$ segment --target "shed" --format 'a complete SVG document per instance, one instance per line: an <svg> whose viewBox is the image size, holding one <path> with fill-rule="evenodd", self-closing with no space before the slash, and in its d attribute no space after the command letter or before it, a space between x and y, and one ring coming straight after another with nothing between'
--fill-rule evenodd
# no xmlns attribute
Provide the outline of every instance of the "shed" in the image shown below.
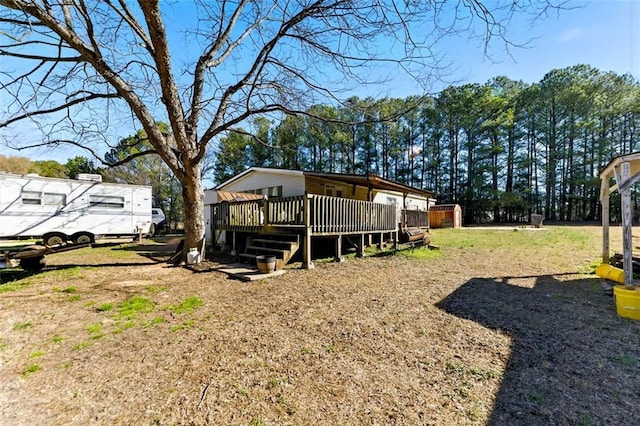
<svg viewBox="0 0 640 426"><path fill-rule="evenodd" d="M457 228L462 228L462 210L460 204L443 204L439 205L430 206L429 213L429 222L431 228L446 228L450 227Z"/></svg>
<svg viewBox="0 0 640 426"><path fill-rule="evenodd" d="M631 192L632 186L640 181L640 151L614 157L600 173L601 184L600 199L602 206L602 229L603 233L602 262L609 263L610 251L609 242L609 221L610 193L620 192L623 234L623 258L624 284L628 286L635 285L640 285L633 277L632 258L633 251L632 230L632 213Z"/></svg>

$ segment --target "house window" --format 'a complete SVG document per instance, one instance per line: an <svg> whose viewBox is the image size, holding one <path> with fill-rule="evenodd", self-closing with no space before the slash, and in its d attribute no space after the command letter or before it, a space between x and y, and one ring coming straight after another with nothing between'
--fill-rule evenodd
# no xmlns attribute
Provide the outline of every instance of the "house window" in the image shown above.
<svg viewBox="0 0 640 426"><path fill-rule="evenodd" d="M256 189L249 190L243 191L246 193L259 194L264 195L270 197L282 197L283 189L282 185L277 186L267 187Z"/></svg>
<svg viewBox="0 0 640 426"><path fill-rule="evenodd" d="M324 190L325 195L334 197L338 197L343 198L344 196L344 190L342 187L338 187L331 185L325 185Z"/></svg>
<svg viewBox="0 0 640 426"><path fill-rule="evenodd" d="M269 187L268 189L268 196L271 197L282 197L282 185L280 185L278 186Z"/></svg>
<svg viewBox="0 0 640 426"><path fill-rule="evenodd" d="M42 205L42 193L38 191L24 191L23 189L21 197L21 201L23 205Z"/></svg>
<svg viewBox="0 0 640 426"><path fill-rule="evenodd" d="M123 209L125 204L124 197L113 196L90 195L89 204L90 207L95 207L117 209Z"/></svg>

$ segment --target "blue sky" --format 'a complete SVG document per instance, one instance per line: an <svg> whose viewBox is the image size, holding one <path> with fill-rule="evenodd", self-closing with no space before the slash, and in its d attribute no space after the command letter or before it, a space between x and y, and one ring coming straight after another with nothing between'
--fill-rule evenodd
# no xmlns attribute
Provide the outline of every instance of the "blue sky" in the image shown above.
<svg viewBox="0 0 640 426"><path fill-rule="evenodd" d="M529 19L523 17L511 23L509 38L515 42L526 43L526 48L510 47L508 53L503 43L496 42L492 45L491 58L484 57L484 48L479 41L460 36L445 40L441 48L453 64L451 73L444 81L434 82L433 91L439 91L451 83L484 83L496 76L503 75L515 80L522 80L527 83L539 82L549 70L580 64L588 64L602 71L613 71L620 74L630 73L640 80L640 0L594 0L581 2L573 1L576 8L548 16L544 20L532 23ZM379 91L373 90L369 93L402 97L417 93L419 89L415 83L408 79L394 81L393 89L383 88Z"/></svg>
<svg viewBox="0 0 640 426"><path fill-rule="evenodd" d="M520 43L528 41L527 48L512 47L508 54L501 43L492 44L491 59L484 57L483 46L476 40L469 40L465 35L446 39L438 46L441 53L446 53L448 61L452 63L451 73L442 81L432 81L428 91L436 92L449 84L460 84L470 82L484 83L493 77L501 75L531 83L540 81L549 70L584 63L604 71L613 71L620 74L629 73L640 79L640 0L597 0L572 3L580 8L561 12L557 17L555 14L533 24L523 17L510 24L510 39ZM390 82L382 87L354 88L353 93L343 93L343 95L403 97L423 92L411 78L401 76L391 68L379 72L393 76ZM74 155L88 155L84 152L68 148L52 150L13 151L2 147L1 154L26 156L34 160L53 159L63 163ZM125 137L133 132L126 132L120 136Z"/></svg>

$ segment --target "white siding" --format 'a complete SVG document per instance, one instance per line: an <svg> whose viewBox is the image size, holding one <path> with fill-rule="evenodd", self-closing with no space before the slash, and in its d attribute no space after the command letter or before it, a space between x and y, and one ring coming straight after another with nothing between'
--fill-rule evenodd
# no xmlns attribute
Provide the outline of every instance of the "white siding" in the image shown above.
<svg viewBox="0 0 640 426"><path fill-rule="evenodd" d="M30 236L37 237L53 231L70 235L77 232L90 232L96 235L124 235L136 233L138 228L142 228L145 233L149 228L151 221L151 187L117 184L6 174L0 174L0 237ZM26 202L22 192L32 194L34 203ZM96 205L97 200L107 204ZM106 205L114 200L116 205Z"/></svg>
<svg viewBox="0 0 640 426"><path fill-rule="evenodd" d="M407 195L406 200L406 205L403 206L403 195L400 193L389 191L377 191L374 196L373 202L384 204L395 204L397 213L397 221L400 222L403 207L410 210L421 210L425 211L428 210L428 199L414 195Z"/></svg>
<svg viewBox="0 0 640 426"><path fill-rule="evenodd" d="M281 173L276 170L270 171L256 170L224 186L217 187L219 189L234 192L245 192L269 187L282 186L282 196L284 197L304 195L305 187L305 179L302 172L294 173Z"/></svg>
<svg viewBox="0 0 640 426"><path fill-rule="evenodd" d="M217 201L217 197L216 190L214 189L206 189L204 192L204 202L205 206L208 205L215 204Z"/></svg>
<svg viewBox="0 0 640 426"><path fill-rule="evenodd" d="M389 191L376 191L374 197L373 201L377 203L388 204L396 204L399 209L405 208L411 210L420 210L424 211L428 210L428 199L414 195L407 195L404 207L403 204L403 195L400 193Z"/></svg>

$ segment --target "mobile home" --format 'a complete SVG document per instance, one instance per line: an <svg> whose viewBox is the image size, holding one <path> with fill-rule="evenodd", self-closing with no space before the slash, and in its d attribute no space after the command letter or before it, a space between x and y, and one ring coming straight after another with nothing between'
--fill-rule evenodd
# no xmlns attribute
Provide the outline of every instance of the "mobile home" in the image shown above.
<svg viewBox="0 0 640 426"><path fill-rule="evenodd" d="M0 238L41 237L45 245L50 246L63 244L69 241L76 243L87 243L95 241L97 236L121 236L152 233L152 206L151 187L134 185L102 183L100 175L80 175L78 179L64 179L43 177L36 175L20 175L0 173Z"/></svg>
<svg viewBox="0 0 640 426"><path fill-rule="evenodd" d="M253 167L235 176L211 190L205 191L205 209L210 211L206 215L207 241L249 259L259 255L276 254L278 265L283 266L301 247L303 267L311 267L312 245L322 251L334 245L337 260L341 258L343 246L348 250L357 250L357 254L364 255L364 246L374 244L382 245L390 241L415 244L428 244L428 208L435 203L432 191L409 186L373 175L355 175ZM260 199L249 199L255 195Z"/></svg>

